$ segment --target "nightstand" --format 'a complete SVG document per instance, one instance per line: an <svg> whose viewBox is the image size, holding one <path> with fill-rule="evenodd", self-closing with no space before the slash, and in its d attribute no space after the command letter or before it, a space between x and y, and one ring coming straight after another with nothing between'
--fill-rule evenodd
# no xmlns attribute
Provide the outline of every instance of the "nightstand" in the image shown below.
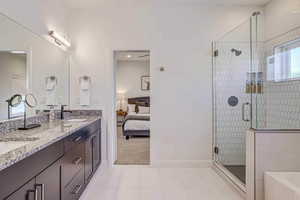
<svg viewBox="0 0 300 200"><path fill-rule="evenodd" d="M116 112L117 114L117 126L122 126L123 123L127 114L127 112L120 110Z"/></svg>

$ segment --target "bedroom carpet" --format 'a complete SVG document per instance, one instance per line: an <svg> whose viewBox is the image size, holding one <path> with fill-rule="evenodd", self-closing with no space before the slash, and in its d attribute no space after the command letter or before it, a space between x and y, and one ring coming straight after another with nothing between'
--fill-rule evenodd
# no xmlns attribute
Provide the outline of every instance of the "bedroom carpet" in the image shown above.
<svg viewBox="0 0 300 200"><path fill-rule="evenodd" d="M150 138L146 137L134 137L127 140L123 137L122 132L122 128L118 126L117 131L118 135L117 142L117 160L115 164L122 165L149 165L150 163Z"/></svg>

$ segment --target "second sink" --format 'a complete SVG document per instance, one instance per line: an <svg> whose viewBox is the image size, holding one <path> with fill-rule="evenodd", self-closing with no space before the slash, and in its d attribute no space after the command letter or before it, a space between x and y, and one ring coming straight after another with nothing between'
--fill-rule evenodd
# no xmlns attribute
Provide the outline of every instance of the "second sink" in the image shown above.
<svg viewBox="0 0 300 200"><path fill-rule="evenodd" d="M68 122L84 122L88 119L68 119L70 120L65 120Z"/></svg>
<svg viewBox="0 0 300 200"><path fill-rule="evenodd" d="M39 139L38 137L0 137L0 142L22 142L35 141Z"/></svg>

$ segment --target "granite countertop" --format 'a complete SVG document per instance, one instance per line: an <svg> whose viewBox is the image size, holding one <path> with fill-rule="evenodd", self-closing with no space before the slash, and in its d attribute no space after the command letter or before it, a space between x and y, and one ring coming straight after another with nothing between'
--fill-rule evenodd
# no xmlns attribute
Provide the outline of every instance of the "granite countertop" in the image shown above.
<svg viewBox="0 0 300 200"><path fill-rule="evenodd" d="M80 122L70 122L66 120L57 120L47 123L43 123L41 127L30 130L25 131L21 131L17 130L7 134L0 135L0 171L22 160L52 144L70 135L76 131L94 122L100 118L100 116L80 116L75 119L82 118L87 120Z"/></svg>

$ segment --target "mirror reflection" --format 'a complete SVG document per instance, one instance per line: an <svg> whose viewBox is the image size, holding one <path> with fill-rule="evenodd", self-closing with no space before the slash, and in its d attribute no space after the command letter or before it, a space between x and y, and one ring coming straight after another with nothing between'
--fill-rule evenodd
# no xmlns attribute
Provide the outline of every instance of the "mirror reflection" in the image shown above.
<svg viewBox="0 0 300 200"><path fill-rule="evenodd" d="M43 110L48 109L48 105L69 105L69 62L68 53L42 36L36 34L28 29L5 16L0 13L0 95L0 121L23 117L26 110L26 117L34 116L37 110ZM25 104L28 104L27 108L25 109Z"/></svg>
<svg viewBox="0 0 300 200"><path fill-rule="evenodd" d="M22 116L24 111L23 106L21 102L23 96L15 94L22 94L26 93L27 89L26 85L26 55L25 51L0 51L0 78L1 82L0 86L1 102L8 102L1 104L0 109L0 119L8 119L17 117Z"/></svg>
<svg viewBox="0 0 300 200"><path fill-rule="evenodd" d="M38 104L37 100L33 94L27 94L25 97L25 101L26 105L30 107L31 108L33 108L37 106Z"/></svg>

